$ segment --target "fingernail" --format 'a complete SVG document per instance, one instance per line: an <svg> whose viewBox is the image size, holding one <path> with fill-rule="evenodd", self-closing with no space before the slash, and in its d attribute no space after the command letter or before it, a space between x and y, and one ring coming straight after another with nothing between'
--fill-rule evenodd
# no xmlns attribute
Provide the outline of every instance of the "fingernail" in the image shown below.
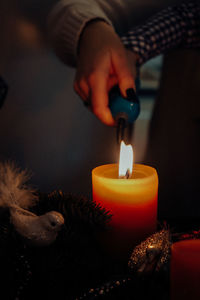
<svg viewBox="0 0 200 300"><path fill-rule="evenodd" d="M137 103L138 103L138 99L134 89L132 88L130 88L126 90L127 100Z"/></svg>
<svg viewBox="0 0 200 300"><path fill-rule="evenodd" d="M90 102L86 101L83 101L83 103L85 107L89 107L90 106Z"/></svg>

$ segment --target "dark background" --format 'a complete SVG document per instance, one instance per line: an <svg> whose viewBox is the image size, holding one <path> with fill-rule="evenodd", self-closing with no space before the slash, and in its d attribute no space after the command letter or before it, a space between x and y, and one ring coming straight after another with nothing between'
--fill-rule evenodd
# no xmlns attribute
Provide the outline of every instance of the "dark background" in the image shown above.
<svg viewBox="0 0 200 300"><path fill-rule="evenodd" d="M44 192L60 189L69 192L87 195L91 194L91 170L98 165L117 162L119 153L116 141L116 133L114 128L109 128L104 125L84 107L81 100L73 90L73 81L75 70L66 66L59 60L51 49L46 31L46 16L56 1L50 0L41 1L1 0L0 5L0 73L9 84L9 93L4 105L0 112L0 160L14 160L19 167L29 169L33 174L31 182L35 187ZM159 175L159 215L163 217L170 216L175 217L200 216L199 182L200 156L200 59L199 50L184 50L177 50L165 57L163 72L160 73L162 65L160 57L144 66L142 75L141 114L135 125L135 131L133 141L135 162L144 162L155 167ZM157 99L149 136L148 129L155 98ZM161 74L161 86L158 85Z"/></svg>
<svg viewBox="0 0 200 300"><path fill-rule="evenodd" d="M22 168L27 168L33 172L31 181L39 190L48 191L58 188L71 192L89 194L91 190L91 170L96 166L107 163L114 163L118 161L118 148L116 142L116 133L114 128L106 127L84 107L81 100L73 90L73 81L75 70L64 65L56 56L51 49L46 32L46 15L56 1L21 1L3 0L0 5L1 16L0 47L0 73L9 84L9 92L4 105L0 112L0 157L2 161L9 159L13 160ZM147 129L152 107L152 96L147 95L145 99L141 96L142 113L136 124L134 146L135 144L135 161L141 161L145 149ZM153 89L157 84L157 76L154 84Z"/></svg>

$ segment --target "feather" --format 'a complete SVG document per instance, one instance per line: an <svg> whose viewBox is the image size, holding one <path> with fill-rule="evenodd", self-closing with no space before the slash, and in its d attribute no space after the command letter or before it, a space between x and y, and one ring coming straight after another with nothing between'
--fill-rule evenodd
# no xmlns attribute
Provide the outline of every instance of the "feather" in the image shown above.
<svg viewBox="0 0 200 300"><path fill-rule="evenodd" d="M0 166L0 207L6 207L10 208L14 206L16 206L24 208L28 208L34 205L36 202L38 198L35 193L35 190L27 186L26 183L30 178L30 173L26 170L21 170L17 167L15 165L13 162L8 162L2 163L1 161Z"/></svg>

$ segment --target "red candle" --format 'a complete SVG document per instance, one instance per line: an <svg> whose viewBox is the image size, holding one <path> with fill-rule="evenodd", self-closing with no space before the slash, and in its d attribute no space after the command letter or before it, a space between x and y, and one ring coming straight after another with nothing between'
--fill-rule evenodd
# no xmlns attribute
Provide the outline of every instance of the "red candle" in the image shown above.
<svg viewBox="0 0 200 300"><path fill-rule="evenodd" d="M171 300L179 300L177 299L186 300L200 300L200 240L196 239L192 240L188 240L177 242L172 245L171 268L171 274L170 279L171 285L170 290L171 296Z"/></svg>
<svg viewBox="0 0 200 300"><path fill-rule="evenodd" d="M112 249L116 248L120 251L125 252L122 250L129 251L134 246L156 230L157 216L157 202L158 180L157 171L153 168L145 165L137 164L133 165L133 172L131 178L127 179L118 179L118 164L111 164L97 167L92 172L93 196L93 200L111 212L112 216L111 223L111 233L108 240Z"/></svg>

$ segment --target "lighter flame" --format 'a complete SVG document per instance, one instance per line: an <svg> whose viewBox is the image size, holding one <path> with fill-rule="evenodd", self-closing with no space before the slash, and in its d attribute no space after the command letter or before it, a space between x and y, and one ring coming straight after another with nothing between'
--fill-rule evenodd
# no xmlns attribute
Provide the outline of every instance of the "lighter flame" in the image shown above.
<svg viewBox="0 0 200 300"><path fill-rule="evenodd" d="M133 165L133 150L131 145L125 145L125 144L122 140L120 148L119 168L119 178L127 178L131 177Z"/></svg>

